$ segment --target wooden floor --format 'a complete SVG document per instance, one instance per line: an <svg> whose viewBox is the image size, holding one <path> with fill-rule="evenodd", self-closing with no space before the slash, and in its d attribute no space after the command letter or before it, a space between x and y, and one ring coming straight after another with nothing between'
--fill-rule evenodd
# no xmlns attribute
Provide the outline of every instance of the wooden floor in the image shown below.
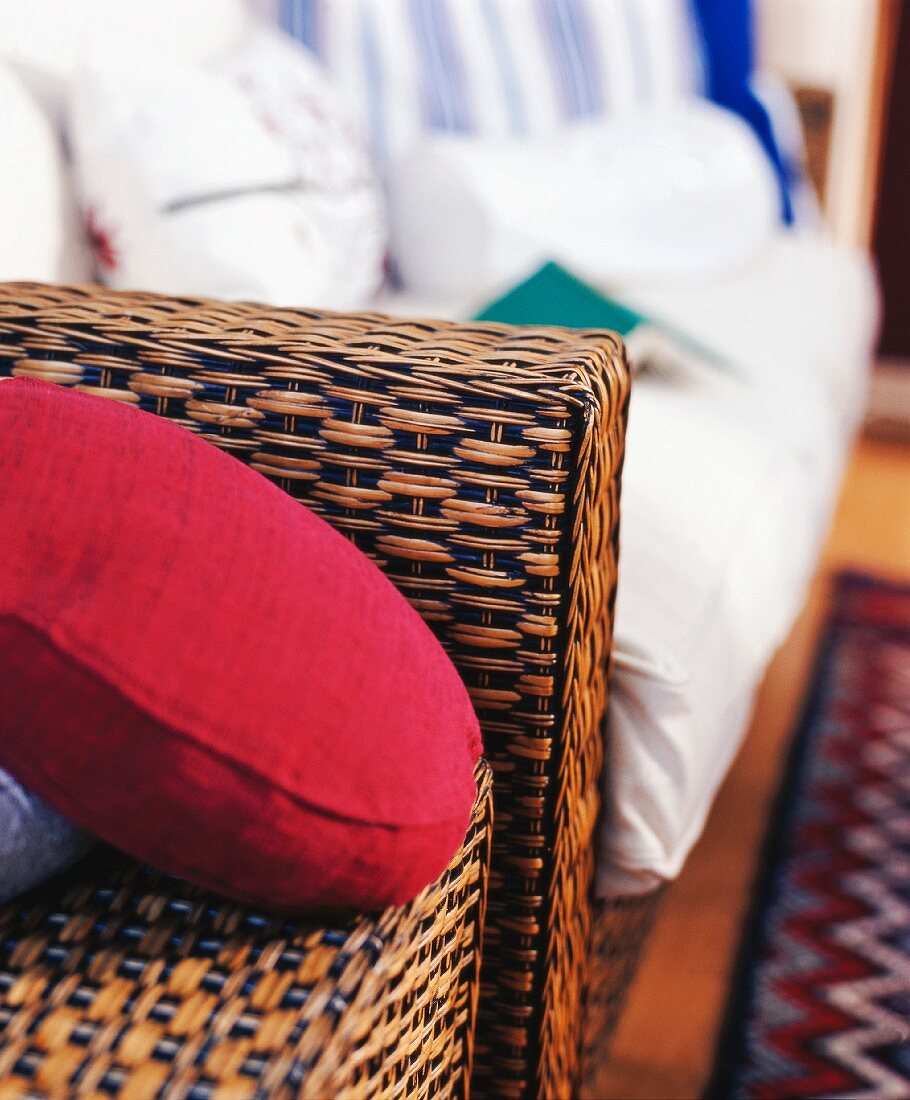
<svg viewBox="0 0 910 1100"><path fill-rule="evenodd" d="M785 647L779 653L759 695L751 729L739 758L720 792L705 833L666 900L613 1045L610 1069L603 1084L605 1100L664 1100L699 1097L711 1064L716 1034L744 910L747 904L770 799L774 794L784 746L796 718L827 605L830 580L836 570L849 567L910 579L910 447L864 440L855 449L832 532L805 610Z"/></svg>

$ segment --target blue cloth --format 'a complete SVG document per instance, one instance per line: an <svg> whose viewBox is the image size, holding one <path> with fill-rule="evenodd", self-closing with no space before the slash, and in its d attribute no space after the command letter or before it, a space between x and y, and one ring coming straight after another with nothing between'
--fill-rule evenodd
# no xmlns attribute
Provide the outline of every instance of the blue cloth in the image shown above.
<svg viewBox="0 0 910 1100"><path fill-rule="evenodd" d="M93 842L88 836L37 799L28 794L12 777L0 768L0 902L6 901L67 867L87 851Z"/></svg>
<svg viewBox="0 0 910 1100"><path fill-rule="evenodd" d="M755 65L755 18L752 0L692 0L704 44L706 94L717 104L740 115L755 131L775 169L780 183L782 218L789 225L794 218L791 188L794 182L794 166L787 163L781 152L768 111L752 89L751 80Z"/></svg>

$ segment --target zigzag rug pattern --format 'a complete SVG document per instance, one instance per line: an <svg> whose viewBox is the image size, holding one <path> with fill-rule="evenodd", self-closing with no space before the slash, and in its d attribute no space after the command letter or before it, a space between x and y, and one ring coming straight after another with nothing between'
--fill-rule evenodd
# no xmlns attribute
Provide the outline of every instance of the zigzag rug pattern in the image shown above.
<svg viewBox="0 0 910 1100"><path fill-rule="evenodd" d="M710 1097L876 1097L900 1100L910 1097L910 587L850 574L839 577L811 693L791 754L766 843L751 916L747 923L709 1092Z"/></svg>

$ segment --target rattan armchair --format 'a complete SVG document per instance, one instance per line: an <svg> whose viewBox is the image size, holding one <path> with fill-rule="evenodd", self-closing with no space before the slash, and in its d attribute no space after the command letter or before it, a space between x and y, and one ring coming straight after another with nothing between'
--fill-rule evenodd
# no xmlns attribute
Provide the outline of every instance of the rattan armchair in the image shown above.
<svg viewBox="0 0 910 1100"><path fill-rule="evenodd" d="M461 672L478 711L494 776L495 824L473 1079L474 1095L566 1097L580 1088L583 1045L595 1057L649 915L648 907L604 914L592 898L595 834L601 807L602 735L616 578L619 494L629 382L621 341L610 334L393 319L376 314L340 315L104 291L18 284L0 287L0 373L29 374L128 402L177 421L243 460L316 510L376 560L437 633ZM606 970L592 957L595 947L603 952ZM621 943L609 931L621 926Z"/></svg>

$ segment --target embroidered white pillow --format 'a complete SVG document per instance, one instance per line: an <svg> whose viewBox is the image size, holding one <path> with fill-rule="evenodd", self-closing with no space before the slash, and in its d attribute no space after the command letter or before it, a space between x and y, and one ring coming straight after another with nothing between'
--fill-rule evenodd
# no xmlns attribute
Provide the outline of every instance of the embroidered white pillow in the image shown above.
<svg viewBox="0 0 910 1100"><path fill-rule="evenodd" d="M91 51L76 79L69 115L69 133L81 203L100 279L115 287L340 309L367 305L381 282L385 247L385 226L381 198L364 144L343 119L317 63L305 49L274 31L256 30L240 50L206 70L171 56L128 46Z"/></svg>

